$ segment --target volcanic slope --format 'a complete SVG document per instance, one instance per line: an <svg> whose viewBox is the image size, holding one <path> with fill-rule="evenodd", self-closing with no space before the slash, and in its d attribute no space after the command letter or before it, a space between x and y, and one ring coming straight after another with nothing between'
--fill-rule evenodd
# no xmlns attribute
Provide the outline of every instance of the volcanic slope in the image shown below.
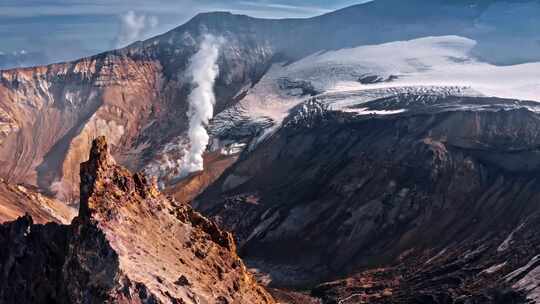
<svg viewBox="0 0 540 304"><path fill-rule="evenodd" d="M295 108L279 130L251 152L247 152L194 202L195 206L237 236L241 255L250 267L256 268L275 287L310 289L330 304L357 292L377 303L394 303L399 300L408 303L445 303L469 299L475 303L510 303L503 299L537 299L536 279L537 255L540 239L535 226L538 220L540 192L537 176L540 164L540 109L538 103L494 98L402 94L362 104L363 110L358 112L332 111L316 98ZM318 286L324 282L344 277L352 279Z"/></svg>

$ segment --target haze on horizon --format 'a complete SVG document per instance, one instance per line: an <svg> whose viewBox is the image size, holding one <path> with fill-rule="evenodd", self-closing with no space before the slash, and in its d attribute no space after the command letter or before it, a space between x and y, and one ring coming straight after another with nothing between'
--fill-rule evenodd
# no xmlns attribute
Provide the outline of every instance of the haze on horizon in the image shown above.
<svg viewBox="0 0 540 304"><path fill-rule="evenodd" d="M257 17L272 18L287 18L316 16L343 7L368 1L364 0L337 0L333 1L313 0L296 0L292 1L270 0L235 0L231 1L219 0L159 0L153 1L131 0L80 0L76 1L66 0L2 0L0 4L0 35L2 39L0 46L0 69L45 64L74 59L99 53L108 50L124 46L135 41L145 39L167 31L182 24L198 13L212 11L225 11Z"/></svg>

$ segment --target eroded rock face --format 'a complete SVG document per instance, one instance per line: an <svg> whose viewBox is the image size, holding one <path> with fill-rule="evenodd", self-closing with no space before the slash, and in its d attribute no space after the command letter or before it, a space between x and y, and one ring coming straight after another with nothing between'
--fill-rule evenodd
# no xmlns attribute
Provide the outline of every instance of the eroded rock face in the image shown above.
<svg viewBox="0 0 540 304"><path fill-rule="evenodd" d="M154 184L141 174L132 174L126 169L117 165L110 155L104 138L100 137L93 142L89 160L81 165L81 208L78 216L68 227L55 224L34 225L30 216L22 217L15 221L0 226L0 246L7 249L0 254L0 272L2 276L0 290L0 302L57 303L275 303L270 295L256 283L236 253L236 246L231 235L219 229L215 224L193 210L187 205L177 203L160 193Z"/></svg>
<svg viewBox="0 0 540 304"><path fill-rule="evenodd" d="M61 200L74 204L78 203L78 167L88 152L93 138L104 135L108 137L111 152L120 163L132 169L141 170L168 144L187 130L187 96L191 88L191 79L186 67L191 56L197 51L199 42L209 24L213 26L212 33L227 39L227 44L222 45L219 62L221 72L215 88L217 98L216 113L238 101L237 93L243 88L252 86L265 72L274 54L271 47L263 40L256 39L248 29L253 20L241 20L232 32L224 23L238 18L227 16L224 21L212 15L200 17L168 34L121 50L109 52L71 62L40 67L0 71L0 176L12 183L26 183L47 191Z"/></svg>
<svg viewBox="0 0 540 304"><path fill-rule="evenodd" d="M43 67L13 70L0 72L0 104L9 128L1 135L0 142L1 176L13 183L23 182L48 191L64 201L75 202L78 197L78 167L88 153L92 139L99 135L108 135L116 153L121 154L125 145L129 146L136 131L149 122L149 115L156 102L156 85L159 81L160 66L157 62L150 59L139 61L113 55L84 59L74 62Z"/></svg>

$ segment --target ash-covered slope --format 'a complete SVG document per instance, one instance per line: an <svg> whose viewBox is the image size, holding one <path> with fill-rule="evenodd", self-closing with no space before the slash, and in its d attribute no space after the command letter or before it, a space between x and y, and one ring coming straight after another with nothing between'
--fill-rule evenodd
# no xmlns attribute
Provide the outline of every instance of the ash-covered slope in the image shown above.
<svg viewBox="0 0 540 304"><path fill-rule="evenodd" d="M0 253L0 302L5 303L234 303L274 303L273 299L256 283L235 252L236 247L231 235L221 230L213 223L194 211L187 205L179 204L160 193L154 184L141 174L132 174L124 168L117 165L107 152L107 145L103 137L93 142L89 160L81 165L81 205L79 216L68 226L55 224L35 225L29 215L0 226L0 244L3 249Z"/></svg>
<svg viewBox="0 0 540 304"><path fill-rule="evenodd" d="M251 152L247 152L214 184L196 200L196 206L235 234L239 239L241 254L249 265L267 274L274 286L310 288L321 282L385 266L385 271L363 273L357 280L339 282L315 289L313 293L333 304L353 294L373 295L374 303L468 303L487 303L502 295L489 290L508 291L515 300L526 294L532 299L537 299L537 253L540 240L535 227L539 214L540 185L537 177L540 166L540 120L538 103L491 98L425 95L411 93L393 96L362 105L364 113L330 111L317 98L296 108L284 122L284 127Z"/></svg>

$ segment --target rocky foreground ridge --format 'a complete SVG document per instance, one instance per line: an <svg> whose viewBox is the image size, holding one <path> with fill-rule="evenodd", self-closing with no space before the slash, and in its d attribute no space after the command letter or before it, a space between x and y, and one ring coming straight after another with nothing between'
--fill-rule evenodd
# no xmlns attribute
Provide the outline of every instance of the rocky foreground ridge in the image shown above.
<svg viewBox="0 0 540 304"><path fill-rule="evenodd" d="M107 142L101 137L93 142L89 160L81 165L81 207L78 215L69 226L52 223L37 225L29 214L0 227L0 303L241 303L274 303L272 297L255 282L236 253L235 243L231 235L222 231L213 223L191 209L188 205L180 204L160 193L154 184L141 174L132 174L126 169L117 165L107 152Z"/></svg>

